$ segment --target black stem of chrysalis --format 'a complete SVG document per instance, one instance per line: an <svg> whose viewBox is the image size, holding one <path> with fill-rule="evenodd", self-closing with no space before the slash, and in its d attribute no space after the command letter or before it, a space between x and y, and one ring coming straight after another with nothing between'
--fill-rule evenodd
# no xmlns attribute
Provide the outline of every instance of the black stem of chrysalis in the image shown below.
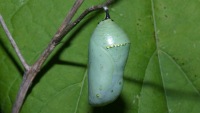
<svg viewBox="0 0 200 113"><path fill-rule="evenodd" d="M109 11L107 9L106 11L106 15L105 19L110 19Z"/></svg>
<svg viewBox="0 0 200 113"><path fill-rule="evenodd" d="M111 19L110 18L109 12L107 7L104 7L104 8L106 15L105 20L107 19Z"/></svg>

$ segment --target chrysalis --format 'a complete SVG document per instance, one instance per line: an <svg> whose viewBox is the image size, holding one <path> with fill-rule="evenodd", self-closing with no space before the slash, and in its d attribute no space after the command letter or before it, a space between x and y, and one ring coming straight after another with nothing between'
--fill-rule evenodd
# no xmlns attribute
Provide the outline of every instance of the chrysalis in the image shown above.
<svg viewBox="0 0 200 113"><path fill-rule="evenodd" d="M93 106L102 106L108 104L112 102L120 95L123 85L123 76L124 70L128 55L129 52L130 42L127 36L121 28L111 20L108 11L106 7L106 16L105 20L101 21L96 28L90 40L89 49L89 67L88 71L89 85L89 103Z"/></svg>

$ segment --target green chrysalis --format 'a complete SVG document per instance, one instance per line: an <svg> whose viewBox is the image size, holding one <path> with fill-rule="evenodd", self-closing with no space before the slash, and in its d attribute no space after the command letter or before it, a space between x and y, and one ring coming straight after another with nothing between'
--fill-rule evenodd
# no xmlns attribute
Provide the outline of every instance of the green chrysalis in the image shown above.
<svg viewBox="0 0 200 113"><path fill-rule="evenodd" d="M96 28L90 40L89 49L89 67L88 71L89 85L89 103L93 106L102 106L108 104L112 102L120 95L123 85L123 75L125 66L128 56L130 46L130 42L127 36L121 28L111 20L107 9L106 10L106 16L105 20L101 21Z"/></svg>

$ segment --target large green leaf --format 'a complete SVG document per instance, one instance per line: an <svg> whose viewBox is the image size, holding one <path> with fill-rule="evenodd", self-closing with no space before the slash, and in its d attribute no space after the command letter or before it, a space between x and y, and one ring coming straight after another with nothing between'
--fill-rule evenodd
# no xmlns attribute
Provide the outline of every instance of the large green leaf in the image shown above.
<svg viewBox="0 0 200 113"><path fill-rule="evenodd" d="M87 82L87 76L88 44L92 33L98 22L104 18L104 12L94 12L90 14L74 29L67 35L48 59L41 71L36 78L29 92L20 113L114 113L164 113L168 112L173 113L198 113L200 110L200 70L198 69L200 66L200 31L199 19L200 3L198 0L150 0L117 0L110 8L111 18L126 32L130 39L131 43L131 47L129 56L124 75L124 88L119 98L111 104L104 107L95 108L88 105ZM74 0L69 1L63 0L0 0L0 13L4 18L7 25L18 45L22 53L29 64L33 64L43 51L62 22L68 11L72 7ZM1 27L0 30L0 112L9 113L14 102L22 79L23 72L23 68L7 38ZM85 9L93 5L98 4L103 2L103 0L86 0L77 13L76 17Z"/></svg>

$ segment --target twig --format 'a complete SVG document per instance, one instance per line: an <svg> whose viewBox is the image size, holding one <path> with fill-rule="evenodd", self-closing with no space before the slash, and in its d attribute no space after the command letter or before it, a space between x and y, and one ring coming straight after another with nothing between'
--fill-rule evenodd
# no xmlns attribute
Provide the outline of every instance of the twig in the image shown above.
<svg viewBox="0 0 200 113"><path fill-rule="evenodd" d="M29 70L30 67L29 66L26 62L21 53L16 43L8 29L6 25L2 16L0 14L0 22L6 34L9 39L9 40L11 43L11 44L15 50L15 51L19 58L21 62L25 69L25 70Z"/></svg>
<svg viewBox="0 0 200 113"><path fill-rule="evenodd" d="M19 113L20 110L22 106L26 95L28 90L31 85L32 81L33 81L37 74L41 69L43 64L48 57L54 49L59 42L63 39L65 35L69 33L70 30L74 27L88 14L93 11L97 10L114 2L114 0L108 0L103 4L91 7L87 9L73 22L71 22L71 20L75 14L79 7L80 7L84 0L76 0L73 6L69 12L61 26L56 33L52 39L48 46L44 51L40 57L35 63L35 64L30 67L27 65L21 54L19 55L18 55L20 59L26 70L24 74L22 83L19 90L16 100L13 106L12 113ZM19 50L14 42L14 47L17 54L21 53L16 51L20 51ZM5 33L6 32L8 32L8 37L12 37L6 27ZM13 43L14 40L11 38L10 42ZM3 19L1 19L2 21L3 24ZM17 50L15 49L17 48Z"/></svg>
<svg viewBox="0 0 200 113"><path fill-rule="evenodd" d="M26 72L25 73L23 77L23 80L21 85L15 102L13 106L12 113L19 113L20 110L22 106L27 92L33 80L37 74L40 70L42 66L42 65L47 58L53 50L54 49L56 45L55 40L60 36L60 32L62 32L62 30L69 24L66 22L69 22L80 6L82 4L83 0L76 0L75 4L74 5L67 15L65 20L54 37L53 38L46 49L45 49L43 53L33 66Z"/></svg>
<svg viewBox="0 0 200 113"><path fill-rule="evenodd" d="M63 30L65 31L64 34L66 34L74 27L88 14L91 12L96 10L101 9L105 6L107 6L114 2L114 0L106 0L108 1L103 4L94 6L93 6L85 10L73 23L69 23L71 24L65 28L67 29Z"/></svg>

